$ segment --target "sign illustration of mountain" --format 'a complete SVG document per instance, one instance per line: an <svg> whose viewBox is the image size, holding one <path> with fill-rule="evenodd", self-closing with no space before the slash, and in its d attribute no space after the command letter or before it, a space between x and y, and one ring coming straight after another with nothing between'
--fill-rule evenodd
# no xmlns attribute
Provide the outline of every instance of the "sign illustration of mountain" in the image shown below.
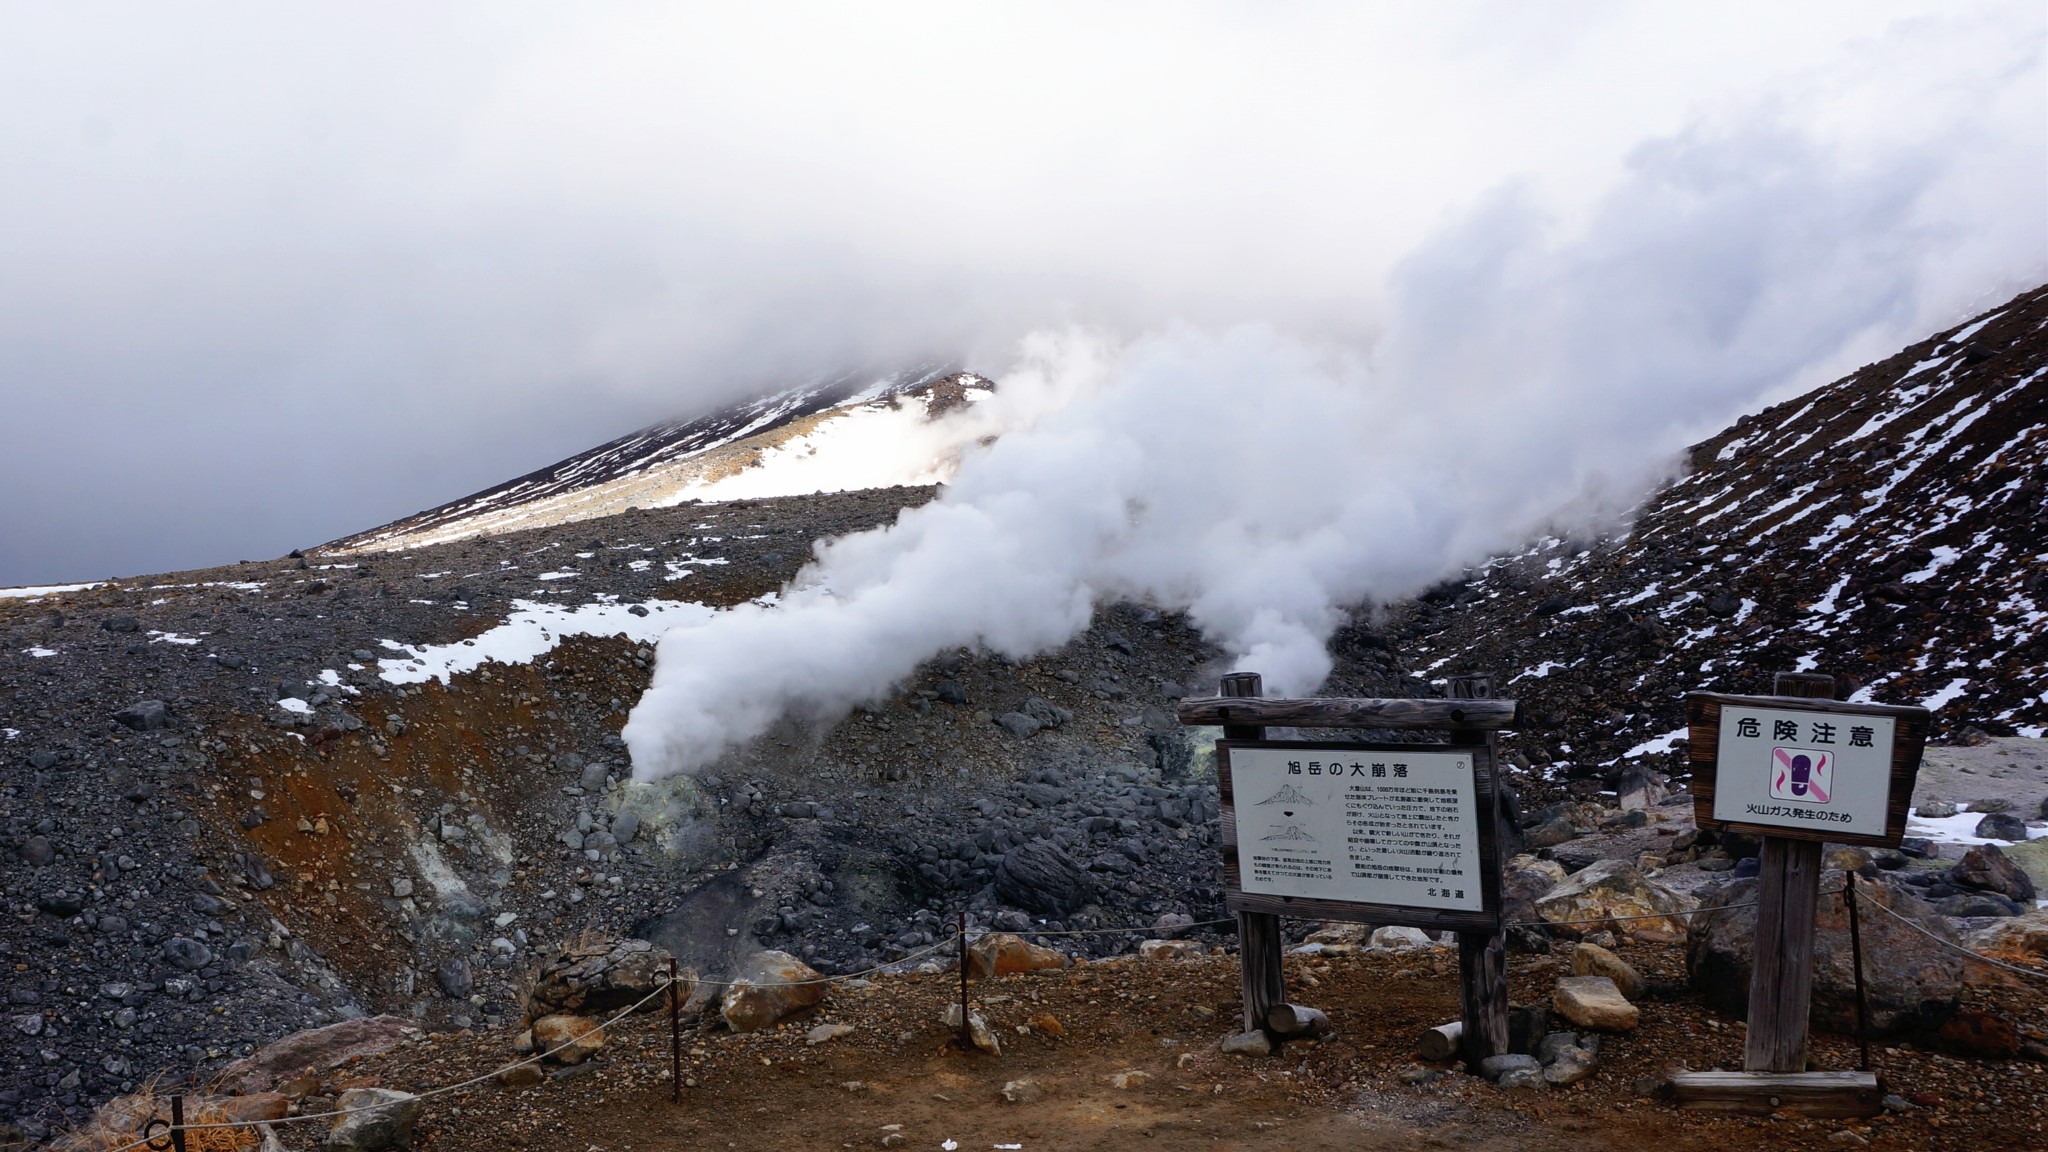
<svg viewBox="0 0 2048 1152"><path fill-rule="evenodd" d="M1266 799L1258 802L1258 806L1273 804L1284 804L1300 806L1313 806L1314 801L1288 782L1283 787Z"/></svg>
<svg viewBox="0 0 2048 1152"><path fill-rule="evenodd" d="M1298 824L1287 824L1279 827L1279 829L1261 838L1262 841L1282 841L1315 842L1316 838L1308 833Z"/></svg>
<svg viewBox="0 0 2048 1152"><path fill-rule="evenodd" d="M1771 794L1774 799L1785 799L1822 804L1828 803L1833 790L1833 757L1829 752L1811 749L1776 747L1773 751Z"/></svg>

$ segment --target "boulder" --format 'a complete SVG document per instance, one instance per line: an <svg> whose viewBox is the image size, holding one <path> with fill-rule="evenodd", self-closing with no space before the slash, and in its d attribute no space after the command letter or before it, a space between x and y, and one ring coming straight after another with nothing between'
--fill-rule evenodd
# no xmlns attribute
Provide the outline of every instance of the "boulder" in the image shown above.
<svg viewBox="0 0 2048 1152"><path fill-rule="evenodd" d="M757 953L743 966L741 976L720 998L721 1015L728 1027L735 1033L751 1032L768 1027L823 1002L829 986L818 972L788 953L770 950Z"/></svg>
<svg viewBox="0 0 2048 1152"><path fill-rule="evenodd" d="M563 1065L579 1065L604 1048L606 1038L603 1030L596 1021L574 1015L558 1014L541 1017L534 1021L531 1031L533 1048L543 1054L547 1062Z"/></svg>
<svg viewBox="0 0 2048 1152"><path fill-rule="evenodd" d="M406 1023L394 1016L357 1017L287 1036L226 1067L218 1081L224 1091L242 1094L263 1092L310 1069L322 1074L353 1060L389 1051L401 1045Z"/></svg>
<svg viewBox="0 0 2048 1152"><path fill-rule="evenodd" d="M1632 1001L1641 999L1646 990L1645 982L1638 972L1623 959L1607 949L1591 943L1581 942L1574 946L1572 957L1574 975L1596 975L1610 978L1624 997Z"/></svg>
<svg viewBox="0 0 2048 1152"><path fill-rule="evenodd" d="M1579 1082L1591 1076L1597 1065L1595 1054L1581 1047L1572 1046L1559 1050L1554 1058L1544 1067L1542 1075L1547 1084L1562 1087Z"/></svg>
<svg viewBox="0 0 2048 1152"><path fill-rule="evenodd" d="M1989 844L1970 847L1961 860L1948 871L1948 878L1958 887L1993 893L2030 906L2035 897L2036 888L2028 874L2009 859L1998 846Z"/></svg>
<svg viewBox="0 0 2048 1152"><path fill-rule="evenodd" d="M985 933L970 945L967 956L969 975L978 979L1015 973L1063 969L1071 965L1071 958L1058 950L1033 944L1012 933Z"/></svg>
<svg viewBox="0 0 2048 1152"><path fill-rule="evenodd" d="M1992 812L1984 816L1975 827L1973 833L1976 837L2007 841L2023 841L2027 839L2027 829L2025 821L2018 816L2008 812Z"/></svg>
<svg viewBox="0 0 2048 1152"><path fill-rule="evenodd" d="M1254 1030L1225 1037L1219 1045L1220 1051L1225 1054L1248 1056L1266 1056L1272 1054L1273 1048L1271 1040L1263 1030Z"/></svg>
<svg viewBox="0 0 2048 1152"><path fill-rule="evenodd" d="M1640 1022L1640 1011L1623 996L1613 980L1605 976L1581 975L1559 979L1553 998L1553 1006L1560 1015L1579 1027L1602 1031L1633 1031Z"/></svg>
<svg viewBox="0 0 2048 1152"><path fill-rule="evenodd" d="M2048 966L2048 909L2039 909L1970 933L1965 938L1965 943L1972 951L1990 958L2021 965ZM1981 966L1974 978L2016 984L2025 983L2025 978Z"/></svg>
<svg viewBox="0 0 2048 1152"><path fill-rule="evenodd" d="M671 955L645 939L603 939L566 942L542 965L527 996L526 1011L528 1018L559 1014L607 1017L643 1001L641 1011L666 1010L668 996L654 995L666 986ZM675 992L686 1001L696 986L694 970L681 970Z"/></svg>
<svg viewBox="0 0 2048 1152"><path fill-rule="evenodd" d="M1371 951L1392 951L1396 952L1436 948L1440 946L1434 939L1420 929L1407 926L1390 925L1375 929L1370 936L1366 947Z"/></svg>
<svg viewBox="0 0 2048 1152"><path fill-rule="evenodd" d="M1138 953L1141 958L1149 960L1168 961L1196 958L1207 954L1206 946L1194 941L1153 939L1142 941L1138 947Z"/></svg>
<svg viewBox="0 0 2048 1152"><path fill-rule="evenodd" d="M410 1147L415 1126L424 1109L424 1102L413 1094L381 1088L358 1088L343 1092L337 1100L337 1111L341 1113L328 1133L326 1148L333 1152L374 1152L378 1150Z"/></svg>
<svg viewBox="0 0 2048 1152"><path fill-rule="evenodd" d="M1647 942L1675 942L1685 938L1685 914L1698 906L1696 899L1647 879L1628 861L1600 860L1568 878L1534 902L1538 916L1567 935L1588 935L1604 929Z"/></svg>
<svg viewBox="0 0 2048 1152"><path fill-rule="evenodd" d="M1896 912L1939 939L1961 945L1947 921L1903 883L1859 881L1857 888L1872 1036L1884 1037L1934 1027L1954 1008L1961 991L1966 960L1872 905ZM1708 1006L1737 1017L1745 1017L1754 947L1756 880L1733 880L1710 896L1696 916L1687 943L1687 964L1692 986L1702 991ZM1856 994L1845 900L1836 895L1823 895L1816 910L1813 995L1810 1022L1816 1029L1852 1034L1856 1023ZM1821 892L1834 893L1845 885L1842 872L1823 872Z"/></svg>
<svg viewBox="0 0 2048 1152"><path fill-rule="evenodd" d="M1497 1081L1508 1072L1529 1069L1540 1069L1541 1063L1536 1057L1524 1054L1503 1054L1485 1057L1480 1064L1480 1073L1487 1079Z"/></svg>
<svg viewBox="0 0 2048 1152"><path fill-rule="evenodd" d="M113 720L134 731L151 731L163 727L168 721L168 709L166 703L160 700L141 700L115 713Z"/></svg>
<svg viewBox="0 0 2048 1152"><path fill-rule="evenodd" d="M995 881L996 895L1006 903L1047 915L1064 915L1080 908L1093 898L1093 887L1084 869L1066 853L1050 841L1036 840L1012 848L1004 854L996 869Z"/></svg>
<svg viewBox="0 0 2048 1152"><path fill-rule="evenodd" d="M2010 845L2001 849L2005 859L2025 873L2038 893L2048 890L2048 837Z"/></svg>

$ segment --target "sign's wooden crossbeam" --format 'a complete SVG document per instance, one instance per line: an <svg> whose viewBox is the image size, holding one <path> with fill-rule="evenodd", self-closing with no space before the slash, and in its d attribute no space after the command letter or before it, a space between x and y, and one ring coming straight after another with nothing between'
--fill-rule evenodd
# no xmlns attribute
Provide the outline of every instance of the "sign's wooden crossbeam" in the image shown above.
<svg viewBox="0 0 2048 1152"><path fill-rule="evenodd" d="M1515 727L1520 712L1516 700L1504 699L1284 698L1211 696L1183 699L1176 715L1184 725L1246 725L1324 728L1398 729L1467 729L1491 731Z"/></svg>

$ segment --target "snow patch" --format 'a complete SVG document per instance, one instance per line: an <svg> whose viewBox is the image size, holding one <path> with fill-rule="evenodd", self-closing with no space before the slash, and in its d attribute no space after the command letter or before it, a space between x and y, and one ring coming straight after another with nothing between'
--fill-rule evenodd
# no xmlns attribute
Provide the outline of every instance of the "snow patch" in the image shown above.
<svg viewBox="0 0 2048 1152"><path fill-rule="evenodd" d="M441 645L411 646L387 638L379 641L383 648L406 655L378 660L381 678L392 684L412 684L434 679L446 684L452 676L473 671L486 663L525 664L549 652L567 637L622 635L637 643L652 643L679 626L704 623L717 613L703 604L655 599L635 604L613 603L558 605L517 599L508 620L471 640Z"/></svg>
<svg viewBox="0 0 2048 1152"><path fill-rule="evenodd" d="M53 595L93 589L103 586L106 582L91 582L67 585L31 586L0 588L0 599L36 598Z"/></svg>

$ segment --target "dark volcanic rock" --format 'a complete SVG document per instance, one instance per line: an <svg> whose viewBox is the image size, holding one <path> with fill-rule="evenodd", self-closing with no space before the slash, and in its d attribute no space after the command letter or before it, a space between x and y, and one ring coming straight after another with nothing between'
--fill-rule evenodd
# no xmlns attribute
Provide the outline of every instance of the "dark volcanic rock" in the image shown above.
<svg viewBox="0 0 2048 1152"><path fill-rule="evenodd" d="M1959 862L1948 871L1948 878L1958 887L1992 893L2030 906L2036 895L2036 889L2027 873L2005 856L1997 845L1978 845L1970 848Z"/></svg>
<svg viewBox="0 0 2048 1152"><path fill-rule="evenodd" d="M168 719L168 709L166 704L159 700L142 700L119 711L113 717L117 722L134 731L143 732L153 731L164 726Z"/></svg>
<svg viewBox="0 0 2048 1152"><path fill-rule="evenodd" d="M995 886L998 897L1008 903L1048 915L1064 914L1079 909L1092 898L1092 887L1083 868L1058 847L1047 841L1034 841L1012 849L1004 855L996 871Z"/></svg>

